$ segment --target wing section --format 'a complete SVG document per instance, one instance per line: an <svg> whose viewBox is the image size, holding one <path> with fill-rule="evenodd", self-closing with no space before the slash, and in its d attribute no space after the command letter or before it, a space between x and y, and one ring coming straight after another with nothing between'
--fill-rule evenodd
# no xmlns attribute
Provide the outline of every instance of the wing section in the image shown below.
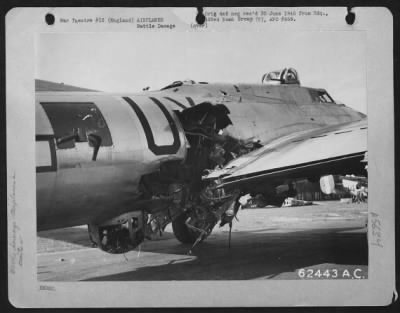
<svg viewBox="0 0 400 313"><path fill-rule="evenodd" d="M212 172L204 179L220 179L222 187L248 183L263 180L280 180L319 176L327 174L355 174L363 171L365 164L361 163L367 150L367 120L360 121L322 128L286 136L267 144L261 148L238 158L227 164L223 169Z"/></svg>
<svg viewBox="0 0 400 313"><path fill-rule="evenodd" d="M37 79L35 79L35 91L38 92L67 92L82 91L82 92L86 91L90 92L95 90L69 85L62 83L57 83L49 81Z"/></svg>

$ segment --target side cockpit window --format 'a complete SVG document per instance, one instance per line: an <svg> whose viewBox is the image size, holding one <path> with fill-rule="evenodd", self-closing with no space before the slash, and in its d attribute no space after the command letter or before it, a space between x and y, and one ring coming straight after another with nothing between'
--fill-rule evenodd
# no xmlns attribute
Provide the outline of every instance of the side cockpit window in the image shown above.
<svg viewBox="0 0 400 313"><path fill-rule="evenodd" d="M58 149L66 149L75 147L75 142L87 142L91 147L96 146L112 146L112 140L109 129L103 116L97 106L91 102L40 102L45 111L49 119L55 133L56 142Z"/></svg>
<svg viewBox="0 0 400 313"><path fill-rule="evenodd" d="M310 89L310 94L313 100L313 102L326 103L335 103L335 102L332 98L326 91L327 90L314 90Z"/></svg>

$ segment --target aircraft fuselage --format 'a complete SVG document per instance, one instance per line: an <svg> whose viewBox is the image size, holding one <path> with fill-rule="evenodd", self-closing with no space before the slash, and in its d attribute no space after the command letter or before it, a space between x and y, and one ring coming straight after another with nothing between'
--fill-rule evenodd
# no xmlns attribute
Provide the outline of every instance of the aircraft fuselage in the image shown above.
<svg viewBox="0 0 400 313"><path fill-rule="evenodd" d="M97 92L36 92L36 130L37 216L38 230L86 224L96 224L127 212L142 209L148 205L150 200L144 200L140 184L142 176L159 171L161 164L172 162L183 164L187 158L190 147L186 134L176 111L183 111L204 102L224 104L230 111L229 117L232 122L223 132L233 137L245 141L252 140L264 144L282 136L307 130L364 119L365 115L343 105L334 103L324 90L289 85L207 84L192 84L138 94L109 94Z"/></svg>

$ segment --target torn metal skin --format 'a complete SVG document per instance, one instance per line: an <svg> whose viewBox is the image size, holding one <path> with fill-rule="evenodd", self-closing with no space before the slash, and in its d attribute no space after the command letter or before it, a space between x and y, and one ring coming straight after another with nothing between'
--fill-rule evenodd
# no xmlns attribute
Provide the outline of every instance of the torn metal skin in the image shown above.
<svg viewBox="0 0 400 313"><path fill-rule="evenodd" d="M148 201L160 200L157 205L151 206L139 212L127 213L99 225L89 225L90 236L95 245L110 253L122 253L133 249L141 243L145 238L150 240L162 234L166 226L172 222L172 228L177 239L183 243L197 244L206 238L210 234L217 223L221 221L221 226L231 222L240 207L238 200L242 193L238 190L231 190L227 191L223 188L215 188L219 181L203 181L202 176L222 167L235 158L261 147L260 143L244 142L224 133L225 128L232 123L229 117L229 110L224 104L218 104L214 105L209 102L204 102L176 113L183 127L189 146L186 157L184 162L174 161L161 163L156 171L142 176L139 186L141 194L139 200Z"/></svg>

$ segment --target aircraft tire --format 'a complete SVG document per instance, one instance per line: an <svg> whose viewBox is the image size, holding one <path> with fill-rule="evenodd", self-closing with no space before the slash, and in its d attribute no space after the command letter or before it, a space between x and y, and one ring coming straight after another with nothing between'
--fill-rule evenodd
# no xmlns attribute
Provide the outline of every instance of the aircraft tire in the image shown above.
<svg viewBox="0 0 400 313"><path fill-rule="evenodd" d="M192 244L196 241L197 237L195 233L191 230L189 229L185 223L185 222L187 218L187 214L183 213L172 222L172 226L173 232L175 236L181 243L188 244Z"/></svg>

